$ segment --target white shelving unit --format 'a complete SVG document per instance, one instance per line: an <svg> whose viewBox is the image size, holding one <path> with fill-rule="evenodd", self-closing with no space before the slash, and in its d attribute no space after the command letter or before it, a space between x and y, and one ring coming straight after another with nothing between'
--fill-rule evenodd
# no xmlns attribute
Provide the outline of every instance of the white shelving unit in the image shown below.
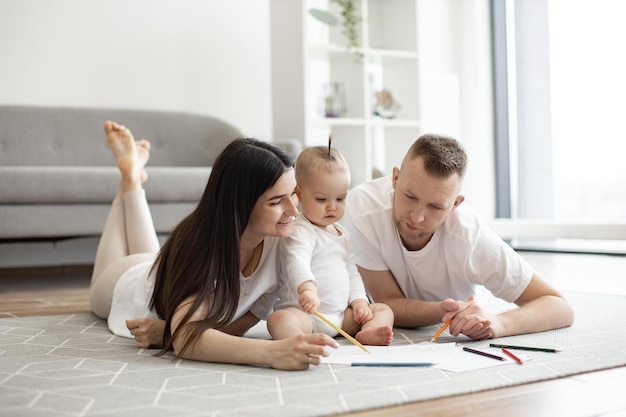
<svg viewBox="0 0 626 417"><path fill-rule="evenodd" d="M390 173L392 167L399 164L409 146L421 134L420 87L420 64L418 46L418 0L357 0L360 17L358 48L348 48L348 41L342 33L341 14L338 4L327 0L271 0L271 20L273 115L274 139L294 138L303 141L305 145L327 145L329 133L333 138L333 144L344 153L351 167L353 185L370 180L375 168L386 174ZM320 115L319 106L322 85L336 81L344 85L347 110L343 117L331 118ZM394 119L383 119L373 114L375 92L388 89L400 107ZM310 9L327 10L339 18L339 26L329 26L310 15Z"/></svg>

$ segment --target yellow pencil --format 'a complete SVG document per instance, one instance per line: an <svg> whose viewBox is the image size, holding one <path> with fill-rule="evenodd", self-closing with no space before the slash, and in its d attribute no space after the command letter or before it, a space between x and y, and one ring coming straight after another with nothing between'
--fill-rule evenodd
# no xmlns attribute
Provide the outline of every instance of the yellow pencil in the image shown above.
<svg viewBox="0 0 626 417"><path fill-rule="evenodd" d="M431 339L430 342L432 342L436 341L439 336L448 328L451 323L452 320L448 320L435 334ZM470 302L473 301L473 297L471 297L466 301Z"/></svg>
<svg viewBox="0 0 626 417"><path fill-rule="evenodd" d="M363 345L339 327L337 326L322 314L316 311L313 314L320 319L333 328L337 331L348 340L363 350L368 353L372 353L370 351L366 349Z"/></svg>

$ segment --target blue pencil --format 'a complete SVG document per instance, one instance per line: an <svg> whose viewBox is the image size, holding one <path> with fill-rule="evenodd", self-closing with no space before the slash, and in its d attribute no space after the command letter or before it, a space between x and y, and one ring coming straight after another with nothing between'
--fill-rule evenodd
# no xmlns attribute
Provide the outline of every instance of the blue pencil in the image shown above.
<svg viewBox="0 0 626 417"><path fill-rule="evenodd" d="M426 367L436 365L435 363L419 362L399 362L389 363L367 362L353 362L350 366L357 366L380 367Z"/></svg>

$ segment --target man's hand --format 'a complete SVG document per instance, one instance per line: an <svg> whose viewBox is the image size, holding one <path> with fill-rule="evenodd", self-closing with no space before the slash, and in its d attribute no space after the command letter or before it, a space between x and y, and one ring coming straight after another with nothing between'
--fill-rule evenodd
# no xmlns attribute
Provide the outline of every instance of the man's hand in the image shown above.
<svg viewBox="0 0 626 417"><path fill-rule="evenodd" d="M494 324L498 322L497 318L484 310L477 304L472 301L470 302L456 301L451 299L447 299L441 302L441 307L444 312L441 322L446 322L452 320L449 330L451 335L456 336L463 334L474 340L488 339L494 337L495 333Z"/></svg>
<svg viewBox="0 0 626 417"><path fill-rule="evenodd" d="M153 318L140 318L136 319L132 319L126 320L126 325L132 335L134 336L137 343L140 348L161 348L163 345L163 336L165 328L165 321Z"/></svg>

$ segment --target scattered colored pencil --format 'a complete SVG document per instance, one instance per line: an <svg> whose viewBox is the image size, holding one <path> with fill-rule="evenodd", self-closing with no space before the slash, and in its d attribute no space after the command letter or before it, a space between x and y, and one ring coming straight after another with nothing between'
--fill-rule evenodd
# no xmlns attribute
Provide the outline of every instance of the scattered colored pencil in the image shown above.
<svg viewBox="0 0 626 417"><path fill-rule="evenodd" d="M480 355L494 359L499 360L504 362L505 358L500 356L477 350L467 347L463 347L463 350L472 353Z"/></svg>
<svg viewBox="0 0 626 417"><path fill-rule="evenodd" d="M427 367L436 365L435 363L425 362L410 362L406 363L402 362L389 363L359 362L354 362L350 364L353 366L376 367Z"/></svg>
<svg viewBox="0 0 626 417"><path fill-rule="evenodd" d="M550 352L554 353L559 352L561 351L557 349L547 348L536 347L520 346L513 345L499 344L492 343L488 346L492 347L501 348L511 349L524 350L531 351Z"/></svg>
<svg viewBox="0 0 626 417"><path fill-rule="evenodd" d="M505 348L501 348L502 351L507 355L517 362L519 364L523 364L523 361L517 356Z"/></svg>
<svg viewBox="0 0 626 417"><path fill-rule="evenodd" d="M432 342L436 341L439 336L448 328L451 323L452 320L448 320L433 336L430 340L430 342ZM468 303L469 302L473 301L473 297L471 297L468 299Z"/></svg>
<svg viewBox="0 0 626 417"><path fill-rule="evenodd" d="M352 337L346 332L344 330L337 326L331 321L322 314L316 311L313 314L320 319L333 328L348 340L360 348L367 353L372 353L365 348L362 344Z"/></svg>

